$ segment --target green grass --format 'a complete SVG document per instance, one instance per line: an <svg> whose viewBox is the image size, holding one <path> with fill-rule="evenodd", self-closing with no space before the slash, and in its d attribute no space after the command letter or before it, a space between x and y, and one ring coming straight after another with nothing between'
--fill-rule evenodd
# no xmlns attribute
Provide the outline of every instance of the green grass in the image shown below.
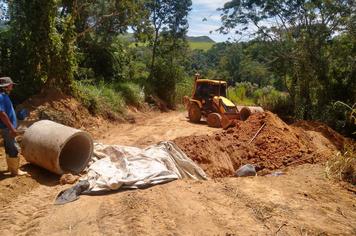
<svg viewBox="0 0 356 236"><path fill-rule="evenodd" d="M228 98L237 105L251 106L255 105L254 99L247 96L246 95L246 88L242 86L238 87L230 87L228 90Z"/></svg>
<svg viewBox="0 0 356 236"><path fill-rule="evenodd" d="M131 105L136 107L140 107L144 102L144 94L143 90L139 85L132 82L117 82L105 83L103 82L95 83L92 81L76 81L74 85L76 89L76 96L88 109L92 114L99 114L113 118L117 115L125 113L127 105Z"/></svg>
<svg viewBox="0 0 356 236"><path fill-rule="evenodd" d="M192 50L197 49L203 50L206 51L210 49L215 43L213 42L196 42L188 41L189 46ZM131 42L129 45L130 48L141 47L148 47L149 45L149 43L147 42L144 43L140 42L134 43L136 42Z"/></svg>
<svg viewBox="0 0 356 236"><path fill-rule="evenodd" d="M144 102L144 93L142 88L137 84L130 82L123 82L121 83L117 83L113 84L113 87L115 91L121 93L127 105L131 105L137 107L141 107Z"/></svg>
<svg viewBox="0 0 356 236"><path fill-rule="evenodd" d="M200 49L205 51L210 49L214 44L213 42L189 42L189 45L192 50L196 49Z"/></svg>
<svg viewBox="0 0 356 236"><path fill-rule="evenodd" d="M256 104L252 98L244 97L242 100L240 97L233 95L229 95L228 99L230 100L238 106L255 106Z"/></svg>
<svg viewBox="0 0 356 236"><path fill-rule="evenodd" d="M176 95L175 100L176 98L176 104L183 104L183 98L184 96L188 96L190 97L192 93L194 85L194 81L191 78L187 77L186 77L176 85Z"/></svg>
<svg viewBox="0 0 356 236"><path fill-rule="evenodd" d="M86 106L91 113L96 115L100 114L105 116L112 117L116 113L124 114L126 107L125 99L122 93L116 92L112 85L103 83L95 84L77 81L76 81L75 85L76 91L76 97L82 102L84 106Z"/></svg>

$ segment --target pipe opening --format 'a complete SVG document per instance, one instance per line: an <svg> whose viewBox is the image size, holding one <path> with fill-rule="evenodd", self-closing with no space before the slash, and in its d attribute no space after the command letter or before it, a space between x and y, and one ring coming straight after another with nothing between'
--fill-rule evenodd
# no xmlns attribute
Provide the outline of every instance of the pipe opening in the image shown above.
<svg viewBox="0 0 356 236"><path fill-rule="evenodd" d="M247 119L251 114L251 110L247 107L243 107L240 111L240 119L243 121L247 120Z"/></svg>
<svg viewBox="0 0 356 236"><path fill-rule="evenodd" d="M65 144L62 149L60 153L59 160L59 164L61 168L64 172L68 172L79 173L85 168L91 156L93 148L91 139L86 134L82 133L78 133L70 138Z"/></svg>

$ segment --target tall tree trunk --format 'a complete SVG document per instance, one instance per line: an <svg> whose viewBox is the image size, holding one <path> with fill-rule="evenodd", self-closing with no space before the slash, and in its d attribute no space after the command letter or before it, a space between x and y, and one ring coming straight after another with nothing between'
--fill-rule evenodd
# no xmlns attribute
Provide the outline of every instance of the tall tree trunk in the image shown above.
<svg viewBox="0 0 356 236"><path fill-rule="evenodd" d="M152 52L151 64L150 69L150 73L149 78L152 79L153 77L153 73L155 62L156 53L157 49L157 44L158 42L159 32L157 28L155 31L155 38L153 43Z"/></svg>

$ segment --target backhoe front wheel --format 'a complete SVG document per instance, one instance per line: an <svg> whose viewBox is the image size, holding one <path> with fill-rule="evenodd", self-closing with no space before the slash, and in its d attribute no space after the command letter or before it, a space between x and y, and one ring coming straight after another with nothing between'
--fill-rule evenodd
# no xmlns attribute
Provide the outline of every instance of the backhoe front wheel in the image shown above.
<svg viewBox="0 0 356 236"><path fill-rule="evenodd" d="M200 121L201 117L201 111L199 107L196 103L191 103L189 107L188 116L189 116L189 120L194 123L198 123Z"/></svg>
<svg viewBox="0 0 356 236"><path fill-rule="evenodd" d="M222 119L221 115L217 113L210 113L207 117L207 122L208 126L212 127L219 128L221 127L221 123Z"/></svg>

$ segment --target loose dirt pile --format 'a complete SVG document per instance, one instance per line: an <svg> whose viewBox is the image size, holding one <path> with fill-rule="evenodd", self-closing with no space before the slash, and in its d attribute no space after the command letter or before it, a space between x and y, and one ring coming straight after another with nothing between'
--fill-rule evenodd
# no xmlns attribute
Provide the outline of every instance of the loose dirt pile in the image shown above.
<svg viewBox="0 0 356 236"><path fill-rule="evenodd" d="M326 160L336 152L339 145L335 146L328 138L331 132L326 133L326 134L314 131L307 132L301 128L293 126L289 126L275 115L269 112L252 115L246 122L238 121L235 126L225 131L219 131L213 135L207 136L193 136L175 139L175 141L185 153L202 167L210 177L218 177L231 176L241 165L248 164L255 164L257 169L261 174L265 174L277 169L281 169L287 166L321 162ZM261 131L251 143L250 142L256 133L265 123L265 125Z"/></svg>
<svg viewBox="0 0 356 236"><path fill-rule="evenodd" d="M20 105L19 108L27 108L30 112L30 117L23 122L26 127L33 123L39 120L46 119L54 121L61 124L90 131L93 131L102 125L107 122L103 118L94 116L90 113L86 107L85 107L73 97L64 94L56 90L49 90L37 95L36 95L28 99L25 103Z"/></svg>
<svg viewBox="0 0 356 236"><path fill-rule="evenodd" d="M317 121L307 121L301 120L296 122L291 126L303 128L305 130L310 133L309 131L319 132L320 133L331 142L339 149L341 149L344 147L345 139L344 137L329 127L325 124Z"/></svg>
<svg viewBox="0 0 356 236"><path fill-rule="evenodd" d="M325 178L325 167L321 165L303 165L292 168L283 176L261 176L254 178L227 178L204 181L186 180L174 181L164 185L158 185L151 188L119 192L112 194L93 196L83 196L77 201L61 206L53 205L53 201L59 192L70 187L58 185L58 176L31 164L20 167L30 173L31 177L10 177L3 173L6 167L5 158L0 156L0 235L147 235L308 235L356 235L356 212L355 195ZM218 160L212 160L213 154L207 157L211 148L219 154L224 153L212 145L220 144L223 149L229 144L240 143L239 147L232 146L233 150L247 151L249 146L246 144L259 128L253 126L252 120L258 127L261 121L270 122L271 116L267 113L265 118L251 117L250 121L240 124L239 128L235 127L225 131L211 128L203 124L190 123L182 112L140 114L136 124L119 124L114 128L99 127L105 131L106 135L101 141L105 143L146 146L164 140L173 140L177 137L190 136L189 139L198 141L208 136L193 139L192 135L211 135L205 145L191 144L187 141L186 145L198 146L205 155L198 156L206 158L206 166L212 168L212 164L218 164ZM267 123L267 125L252 143L253 151L261 153L261 148L256 145L262 136L273 136L272 131L277 132L280 140L298 130L307 138L319 140L321 146L330 151L333 144L317 131L304 131L299 128L290 127L292 131L277 129L276 124ZM302 138L290 138L289 143ZM319 155L319 148L311 151ZM271 149L267 148L266 153L270 153ZM234 135L239 136L230 141ZM224 154L230 160L230 155ZM214 139L220 137L220 141ZM3 150L0 146L0 154Z"/></svg>

